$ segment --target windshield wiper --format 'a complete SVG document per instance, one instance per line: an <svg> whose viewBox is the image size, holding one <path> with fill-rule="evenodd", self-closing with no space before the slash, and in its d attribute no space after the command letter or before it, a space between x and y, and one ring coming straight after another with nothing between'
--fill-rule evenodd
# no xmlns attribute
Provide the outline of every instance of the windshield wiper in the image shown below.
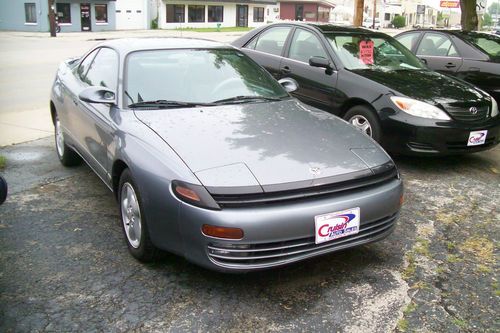
<svg viewBox="0 0 500 333"><path fill-rule="evenodd" d="M138 108L142 107L149 108L153 107L162 108L169 108L188 107L209 106L213 106L217 104L211 103L206 103L184 102L180 101L162 100L157 100L153 101L144 101L133 103L128 105L129 108Z"/></svg>
<svg viewBox="0 0 500 333"><path fill-rule="evenodd" d="M232 97L215 101L213 103L217 104L221 104L246 103L254 101L278 101L282 99L274 97L254 96L235 96L233 97Z"/></svg>

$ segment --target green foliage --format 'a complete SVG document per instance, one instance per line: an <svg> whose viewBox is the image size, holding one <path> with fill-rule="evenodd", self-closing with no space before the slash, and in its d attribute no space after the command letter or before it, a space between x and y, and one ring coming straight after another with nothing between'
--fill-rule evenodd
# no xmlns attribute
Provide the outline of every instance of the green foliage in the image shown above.
<svg viewBox="0 0 500 333"><path fill-rule="evenodd" d="M489 27L493 25L493 21L491 15L490 15L487 13L486 12L483 16L482 25L482 27Z"/></svg>
<svg viewBox="0 0 500 333"><path fill-rule="evenodd" d="M158 17L154 19L151 22L151 29L156 30L154 29L158 29Z"/></svg>
<svg viewBox="0 0 500 333"><path fill-rule="evenodd" d="M392 21L392 25L396 28L401 28L405 26L406 25L405 18L404 16L398 15L399 16L395 16Z"/></svg>
<svg viewBox="0 0 500 333"><path fill-rule="evenodd" d="M493 2L488 8L489 15L490 14L495 14L499 13L500 15L500 3L496 2Z"/></svg>
<svg viewBox="0 0 500 333"><path fill-rule="evenodd" d="M0 155L0 169L4 169L6 165L6 159L5 157Z"/></svg>

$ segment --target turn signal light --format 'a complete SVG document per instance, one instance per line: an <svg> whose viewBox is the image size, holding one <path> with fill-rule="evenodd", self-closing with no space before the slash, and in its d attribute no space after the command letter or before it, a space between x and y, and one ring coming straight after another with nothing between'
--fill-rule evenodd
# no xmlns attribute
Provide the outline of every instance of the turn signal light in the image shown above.
<svg viewBox="0 0 500 333"><path fill-rule="evenodd" d="M214 226L206 224L205 223L202 227L202 231L204 235L218 238L231 239L242 239L243 237L243 230L238 228L230 228L226 227Z"/></svg>
<svg viewBox="0 0 500 333"><path fill-rule="evenodd" d="M196 192L192 190L182 186L177 185L176 187L175 185L175 190L177 193L185 198L195 201L199 202L200 200L200 199Z"/></svg>

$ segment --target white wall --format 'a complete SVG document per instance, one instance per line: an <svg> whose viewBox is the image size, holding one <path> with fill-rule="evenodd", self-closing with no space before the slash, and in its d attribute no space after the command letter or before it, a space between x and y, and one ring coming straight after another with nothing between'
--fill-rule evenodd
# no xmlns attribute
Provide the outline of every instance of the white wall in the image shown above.
<svg viewBox="0 0 500 333"><path fill-rule="evenodd" d="M188 22L188 10L187 5L205 5L205 21L208 21L208 6L224 6L223 18L223 22L221 22L221 27L236 27L236 3L208 2L199 3L201 2L178 1L174 2L171 1L167 4L183 4L186 6L185 11L185 22L181 23L166 23L166 3L162 1L159 8L159 26L161 29L192 28L217 28L217 22ZM265 4L241 4L244 5L248 5L248 27L258 27L267 23L267 12ZM264 22L253 22L253 7L264 7Z"/></svg>

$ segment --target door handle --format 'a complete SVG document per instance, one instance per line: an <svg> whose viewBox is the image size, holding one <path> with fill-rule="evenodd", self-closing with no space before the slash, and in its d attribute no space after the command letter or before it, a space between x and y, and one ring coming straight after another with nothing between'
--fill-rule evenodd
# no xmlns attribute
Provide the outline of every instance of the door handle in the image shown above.
<svg viewBox="0 0 500 333"><path fill-rule="evenodd" d="M289 66L284 66L281 70L282 73L287 74L291 72L291 70Z"/></svg>
<svg viewBox="0 0 500 333"><path fill-rule="evenodd" d="M72 100L75 106L79 105L78 104L78 101L75 99Z"/></svg>
<svg viewBox="0 0 500 333"><path fill-rule="evenodd" d="M448 63L444 66L447 68L452 68L456 67L456 65L452 63Z"/></svg>

